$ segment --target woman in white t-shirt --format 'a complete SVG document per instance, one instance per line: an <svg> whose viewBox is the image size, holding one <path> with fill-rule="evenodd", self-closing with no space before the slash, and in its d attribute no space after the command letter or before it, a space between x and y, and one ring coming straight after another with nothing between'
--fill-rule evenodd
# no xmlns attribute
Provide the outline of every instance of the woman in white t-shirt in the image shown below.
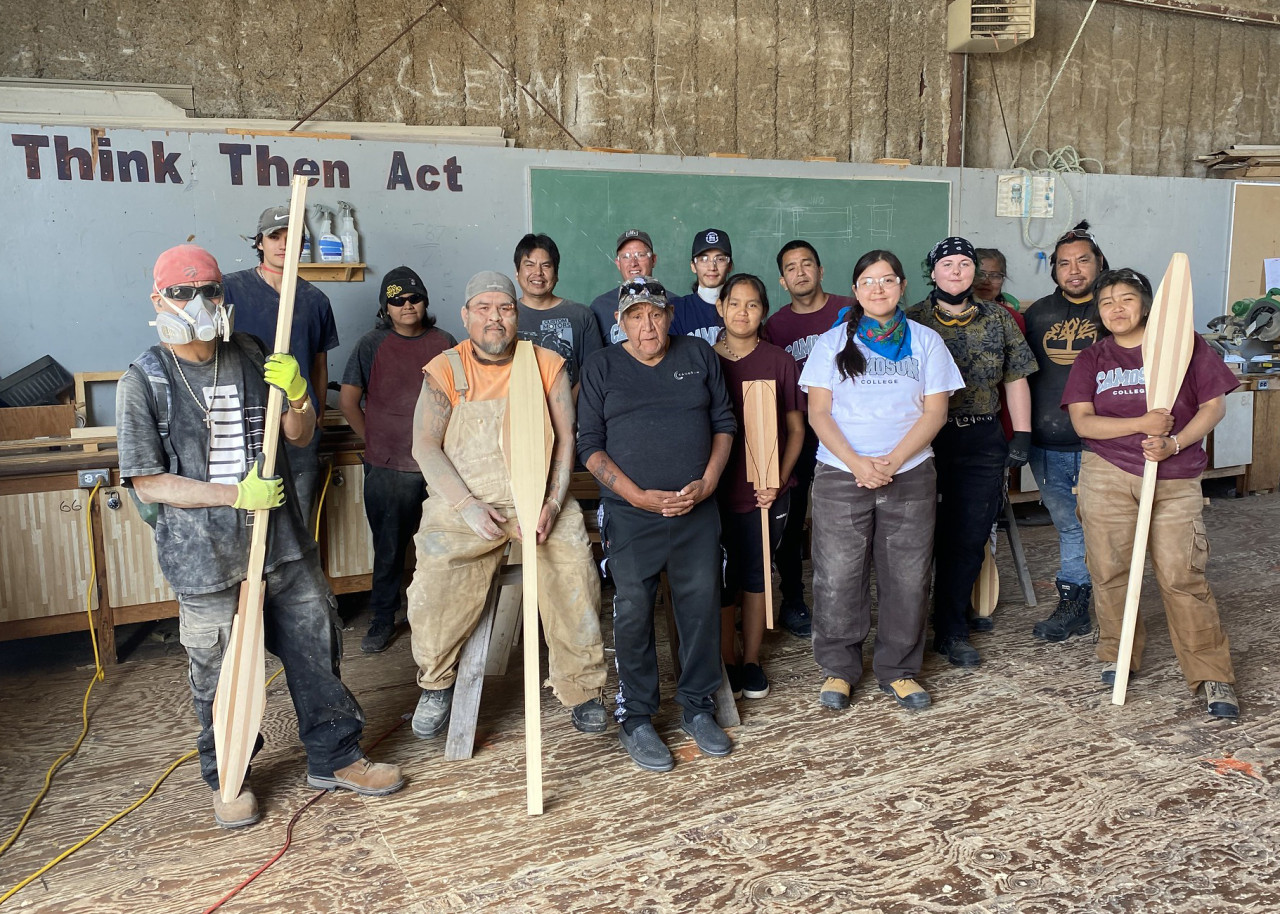
<svg viewBox="0 0 1280 914"><path fill-rule="evenodd" d="M908 709L928 706L931 697L917 682L923 654L934 527L936 483L930 443L947 418L949 395L965 382L938 333L906 318L899 304L907 283L900 260L891 252L876 249L860 257L852 274L855 304L846 320L818 338L801 375L800 386L808 394L809 421L820 441L812 495L813 643L815 658L827 677L820 692L820 704L839 710L848 706L853 685L862 677L862 648L871 626L870 570L874 561L877 576L878 621L872 666L880 688Z"/></svg>

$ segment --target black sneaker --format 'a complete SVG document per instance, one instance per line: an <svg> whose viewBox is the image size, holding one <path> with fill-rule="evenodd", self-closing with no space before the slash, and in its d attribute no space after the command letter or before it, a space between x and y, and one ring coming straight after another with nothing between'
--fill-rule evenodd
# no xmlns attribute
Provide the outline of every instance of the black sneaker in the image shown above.
<svg viewBox="0 0 1280 914"><path fill-rule="evenodd" d="M732 750L732 742L730 738L715 720L714 716L709 712L701 712L693 716L692 720L682 719L681 729L693 737L702 754L718 757L728 756Z"/></svg>
<svg viewBox="0 0 1280 914"><path fill-rule="evenodd" d="M394 639L397 633L397 627L393 621L374 620L361 643L361 651L365 653L379 653L385 651Z"/></svg>
<svg viewBox="0 0 1280 914"><path fill-rule="evenodd" d="M964 638L952 637L935 641L934 650L947 657L948 661L953 665L964 667L978 666L981 662L981 658L977 650Z"/></svg>
<svg viewBox="0 0 1280 914"><path fill-rule="evenodd" d="M770 688L769 682L761 666L755 663L746 663L742 669L742 675L741 692L742 696L748 699L763 699L769 694Z"/></svg>
<svg viewBox="0 0 1280 914"><path fill-rule="evenodd" d="M632 733L628 734L624 726L618 728L619 741L632 759L638 766L646 770L662 772L671 770L674 766L674 758L650 721L635 727Z"/></svg>
<svg viewBox="0 0 1280 914"><path fill-rule="evenodd" d="M784 602L781 608L781 621L784 628L793 635L803 638L811 638L811 617L809 607L802 601Z"/></svg>
<svg viewBox="0 0 1280 914"><path fill-rule="evenodd" d="M729 664L724 664L725 670L731 689L734 700L743 698L743 684L742 667L736 664Z"/></svg>

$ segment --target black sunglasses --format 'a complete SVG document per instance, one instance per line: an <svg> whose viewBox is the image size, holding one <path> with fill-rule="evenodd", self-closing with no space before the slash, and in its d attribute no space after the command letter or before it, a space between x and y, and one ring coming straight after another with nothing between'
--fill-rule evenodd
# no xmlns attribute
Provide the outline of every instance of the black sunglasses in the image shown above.
<svg viewBox="0 0 1280 914"><path fill-rule="evenodd" d="M196 286L171 286L159 291L163 297L176 301L189 301L200 295L208 299L222 298L224 291L223 284L218 281Z"/></svg>
<svg viewBox="0 0 1280 914"><path fill-rule="evenodd" d="M646 293L660 294L665 295L666 291L662 284L654 280L646 281L639 279L635 279L627 282L622 285L619 291L619 296Z"/></svg>
<svg viewBox="0 0 1280 914"><path fill-rule="evenodd" d="M400 307L421 304L426 301L426 297L416 293L388 299L388 304Z"/></svg>

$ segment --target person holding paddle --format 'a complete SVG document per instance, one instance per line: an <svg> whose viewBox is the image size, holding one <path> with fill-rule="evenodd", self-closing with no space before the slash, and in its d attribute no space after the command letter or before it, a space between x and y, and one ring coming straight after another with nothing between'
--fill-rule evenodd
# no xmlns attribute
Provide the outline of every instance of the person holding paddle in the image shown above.
<svg viewBox="0 0 1280 914"><path fill-rule="evenodd" d="M725 554L724 586L721 603L721 652L735 697L758 699L768 696L770 685L759 658L766 620L765 589L772 589L772 569L765 566L759 509L769 509L769 551L776 549L788 516L790 492L796 481L793 471L805 439L804 400L799 388L796 361L784 350L760 338L761 325L770 308L764 281L752 274L734 274L721 286L716 310L724 325L715 346L738 427L746 429L744 382L761 380L774 382L778 438L769 458L780 460L778 489L757 488L749 481L746 434L736 436L717 493L720 508L721 540ZM741 605L742 653L737 652L736 612Z"/></svg>
<svg viewBox="0 0 1280 914"><path fill-rule="evenodd" d="M281 388L289 401L280 423L283 440L297 447L306 446L316 429L311 399L295 358L279 352L268 357L252 335L232 332L231 312L225 305L221 271L211 254L196 245L181 245L163 252L155 263L152 299L161 345L151 347L130 366L118 384L116 410L120 475L143 503L159 505L155 528L158 563L179 604L180 639L189 657L189 681L201 731L197 739L202 778L214 789L214 819L226 829L251 825L260 818L256 798L246 779L237 797L225 802L220 795L214 736L214 698L248 562L251 512L274 507L265 564L264 642L284 666L308 762L308 783L318 788L342 788L370 796L392 793L404 784L398 766L370 763L359 746L364 720L360 706L340 679L341 633L334 623L336 604L320 566L318 549L304 523L284 452L274 476L262 479L259 469L269 385Z"/></svg>
<svg viewBox="0 0 1280 914"><path fill-rule="evenodd" d="M536 530L518 528L510 474L504 457L503 431L518 333L517 288L505 274L484 270L467 281L461 319L468 338L428 361L413 421L413 452L430 492L415 539L417 564L408 594L408 614L421 694L411 724L416 737L427 740L444 732L450 720L458 662L464 643L482 619L488 591L509 539L536 540L539 549L538 604L549 651L549 681L557 698L572 711L572 723L579 732L598 733L607 729L608 717L600 698L606 677L599 621L599 582L580 506L567 492L573 467L575 406L565 359L549 349L533 348L556 440Z"/></svg>
<svg viewBox="0 0 1280 914"><path fill-rule="evenodd" d="M1228 639L1221 626L1217 606L1204 574L1209 552L1200 479L1208 461L1202 440L1225 415L1225 396L1240 384L1216 353L1196 334L1188 367L1171 411L1147 409L1142 343L1154 296L1148 278L1132 269L1106 270L1094 286L1104 338L1080 352L1073 365L1061 401L1086 448L1081 464L1078 499L1100 633L1095 653L1104 663L1101 682L1114 686L1128 579L1139 510L1141 479L1146 462L1159 463L1150 521L1149 548L1175 652L1189 688L1204 695L1210 716L1236 718L1239 711ZM1140 669L1146 633L1140 614L1134 632L1130 667L1135 673Z"/></svg>
<svg viewBox="0 0 1280 914"><path fill-rule="evenodd" d="M872 250L855 264L852 283L855 300L848 319L818 337L799 380L809 399L809 418L820 442L813 488L813 646L815 659L827 677L818 696L822 706L843 710L863 672L863 645L871 626L870 572L874 563L878 590L878 614L873 666L880 688L904 707L917 710L930 704L930 695L917 681L923 658L935 519L936 479L931 442L946 421L949 395L965 383L939 333L907 318L899 305L907 282L900 260L888 250Z"/></svg>

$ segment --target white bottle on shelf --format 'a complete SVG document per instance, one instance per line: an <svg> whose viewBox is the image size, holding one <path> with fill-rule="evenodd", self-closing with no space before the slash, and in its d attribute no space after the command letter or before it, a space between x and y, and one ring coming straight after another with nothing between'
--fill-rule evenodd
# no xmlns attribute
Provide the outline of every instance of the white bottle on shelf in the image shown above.
<svg viewBox="0 0 1280 914"><path fill-rule="evenodd" d="M359 246L359 237L355 227L353 208L349 203L338 201L341 212L338 229L338 233L342 246L342 262L347 263L360 263Z"/></svg>

